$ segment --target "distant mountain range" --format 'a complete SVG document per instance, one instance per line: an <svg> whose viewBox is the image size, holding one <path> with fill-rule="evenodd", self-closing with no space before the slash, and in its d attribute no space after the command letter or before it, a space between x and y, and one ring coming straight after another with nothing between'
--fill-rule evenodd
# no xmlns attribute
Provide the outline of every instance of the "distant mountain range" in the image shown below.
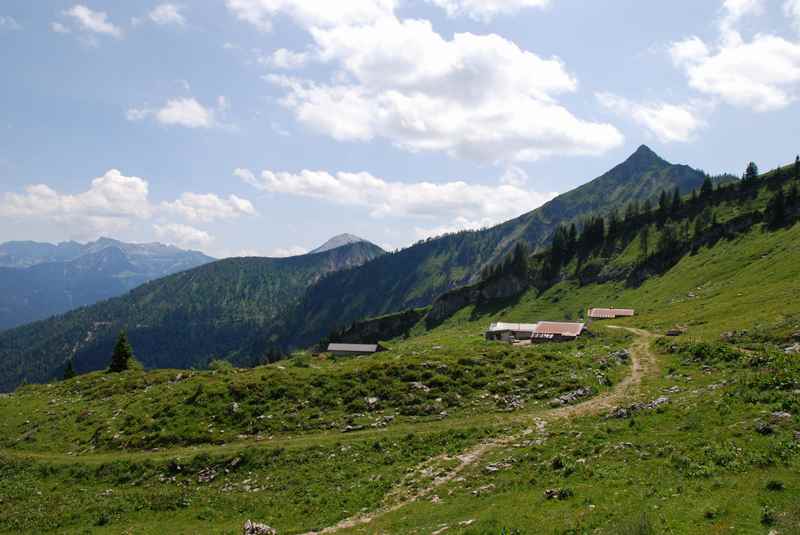
<svg viewBox="0 0 800 535"><path fill-rule="evenodd" d="M146 284L124 296L0 334L0 390L12 388L23 380L41 381L57 375L71 357L80 372L105 366L118 330L126 329L142 362L149 367L184 367L205 365L211 357L226 358L238 364L252 363L275 351L296 347L308 347L333 330L358 319L429 304L441 293L476 280L484 267L499 262L521 241L534 249L547 245L558 225L577 222L586 216L624 209L631 201L655 200L662 192L678 188L683 194L700 187L707 175L686 165L673 165L643 145L627 160L601 176L531 212L490 229L462 232L424 241L398 252L385 254L379 247L352 236L336 237L330 245L348 243L335 249L284 259L226 259Z"/></svg>
<svg viewBox="0 0 800 535"><path fill-rule="evenodd" d="M188 251L159 243L133 244L101 237L96 241L84 244L72 241L54 244L25 241L17 241L0 244L0 330L7 329L120 295L148 281L205 264L215 259L196 251Z"/></svg>

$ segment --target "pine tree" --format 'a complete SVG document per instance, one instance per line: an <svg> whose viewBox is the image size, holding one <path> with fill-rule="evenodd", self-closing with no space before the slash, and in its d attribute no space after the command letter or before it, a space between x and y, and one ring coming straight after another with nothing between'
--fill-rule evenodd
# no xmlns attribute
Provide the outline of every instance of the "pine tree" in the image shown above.
<svg viewBox="0 0 800 535"><path fill-rule="evenodd" d="M132 347L128 341L126 332L121 330L112 355L110 366L108 371L115 373L122 372L128 370L134 358Z"/></svg>
<svg viewBox="0 0 800 535"><path fill-rule="evenodd" d="M766 219L767 223L770 228L779 228L785 224L786 220L786 202L783 190L783 188L779 188L767 205L766 210Z"/></svg>
<svg viewBox="0 0 800 535"><path fill-rule="evenodd" d="M705 200L709 200L713 193L713 184L710 177L706 176L700 190L700 199Z"/></svg>
<svg viewBox="0 0 800 535"><path fill-rule="evenodd" d="M800 180L800 156L799 154L796 158L794 168L794 179L796 180Z"/></svg>
<svg viewBox="0 0 800 535"><path fill-rule="evenodd" d="M63 380L73 379L77 375L74 369L73 360L71 357L68 361L63 374Z"/></svg>
<svg viewBox="0 0 800 535"><path fill-rule="evenodd" d="M750 162L747 167L745 173L743 177L743 184L747 187L753 186L757 182L759 173L758 166L754 162Z"/></svg>
<svg viewBox="0 0 800 535"><path fill-rule="evenodd" d="M647 260L649 253L649 246L650 230L649 226L644 226L641 230L639 234L639 249L640 259L643 261Z"/></svg>
<svg viewBox="0 0 800 535"><path fill-rule="evenodd" d="M671 212L673 217L681 211L682 205L682 201L679 189L675 188L673 192L671 208Z"/></svg>

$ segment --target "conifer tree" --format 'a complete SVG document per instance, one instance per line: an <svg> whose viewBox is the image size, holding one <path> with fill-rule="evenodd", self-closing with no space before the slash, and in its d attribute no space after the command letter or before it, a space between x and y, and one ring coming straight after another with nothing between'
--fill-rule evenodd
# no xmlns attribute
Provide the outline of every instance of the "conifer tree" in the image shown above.
<svg viewBox="0 0 800 535"><path fill-rule="evenodd" d="M649 253L649 246L650 230L649 226L644 226L641 230L639 234L639 250L640 260L643 261L647 260Z"/></svg>
<svg viewBox="0 0 800 535"><path fill-rule="evenodd" d="M675 188L673 192L671 208L671 212L674 217L680 211L682 206L682 201L679 189Z"/></svg>
<svg viewBox="0 0 800 535"><path fill-rule="evenodd" d="M756 182L758 178L759 173L758 166L754 162L750 162L747 167L744 175L743 180L744 185L748 187L753 186Z"/></svg>
<svg viewBox="0 0 800 535"><path fill-rule="evenodd" d="M63 374L63 380L73 379L77 375L74 369L73 360L71 357L68 361Z"/></svg>
<svg viewBox="0 0 800 535"><path fill-rule="evenodd" d="M796 180L800 180L800 156L799 154L796 158L794 168L794 179Z"/></svg>
<svg viewBox="0 0 800 535"><path fill-rule="evenodd" d="M134 358L132 347L128 341L126 331L121 331L118 337L112 356L108 372L116 373L128 370Z"/></svg>
<svg viewBox="0 0 800 535"><path fill-rule="evenodd" d="M786 221L786 202L783 190L783 188L779 188L769 202L766 208L766 219L767 223L770 228L780 228Z"/></svg>
<svg viewBox="0 0 800 535"><path fill-rule="evenodd" d="M700 190L700 198L703 200L708 200L712 196L713 192L713 184L710 177L706 176Z"/></svg>

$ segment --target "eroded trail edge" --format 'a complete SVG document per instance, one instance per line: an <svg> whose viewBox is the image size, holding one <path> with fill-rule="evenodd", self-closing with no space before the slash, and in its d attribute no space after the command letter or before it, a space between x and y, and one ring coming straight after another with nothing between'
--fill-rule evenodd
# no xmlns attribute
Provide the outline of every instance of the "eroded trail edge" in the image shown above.
<svg viewBox="0 0 800 535"><path fill-rule="evenodd" d="M429 470L441 462L458 462L454 466L434 477L428 485L409 494L402 493L404 480L398 487L388 493L387 500L391 502L393 497L398 497L393 503L389 503L371 512L361 513L345 519L335 525L316 531L307 532L301 535L327 534L369 524L378 518L403 508L432 494L435 490L452 481L468 468L479 462L485 455L494 450L512 444L535 432L533 429L526 429L522 433L498 438L490 441L484 441L454 457L441 455L427 461L418 467L413 473ZM548 422L600 414L607 412L628 401L638 392L643 378L656 372L657 368L656 358L650 349L650 343L657 336L647 330L627 327L608 326L614 329L624 329L638 336L631 347L631 372L611 390L584 402L555 409L532 416L525 416L526 419L542 432Z"/></svg>

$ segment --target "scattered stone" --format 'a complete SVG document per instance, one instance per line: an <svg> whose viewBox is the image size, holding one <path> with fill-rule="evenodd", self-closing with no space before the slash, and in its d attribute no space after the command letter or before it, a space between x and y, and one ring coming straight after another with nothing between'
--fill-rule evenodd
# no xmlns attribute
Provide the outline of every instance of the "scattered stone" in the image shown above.
<svg viewBox="0 0 800 535"><path fill-rule="evenodd" d="M574 391L568 392L550 401L550 407L556 407L571 404L582 398L590 396L595 392L591 387L583 387Z"/></svg>
<svg viewBox="0 0 800 535"><path fill-rule="evenodd" d="M233 414L235 414L239 412L240 408L239 403L235 402L233 402L230 407L230 412Z"/></svg>
<svg viewBox="0 0 800 535"><path fill-rule="evenodd" d="M464 527L468 526L472 524L477 520L474 519L471 519L467 520L459 522L459 526L464 526Z"/></svg>
<svg viewBox="0 0 800 535"><path fill-rule="evenodd" d="M775 430L772 426L767 423L762 421L758 421L755 428L758 433L762 435L769 435L773 434Z"/></svg>
<svg viewBox="0 0 800 535"><path fill-rule="evenodd" d="M218 473L212 467L208 467L201 470L198 474L198 483L209 483L214 480Z"/></svg>
<svg viewBox="0 0 800 535"><path fill-rule="evenodd" d="M485 471L489 473L493 473L511 468L511 464L506 462L502 462L498 463L494 463L490 464L485 467Z"/></svg>
<svg viewBox="0 0 800 535"><path fill-rule="evenodd" d="M441 498L437 495L433 495L430 499L431 503L436 504L440 503L441 502Z"/></svg>
<svg viewBox="0 0 800 535"><path fill-rule="evenodd" d="M449 526L445 524L443 524L436 530L431 533L431 535L439 535L449 529Z"/></svg>
<svg viewBox="0 0 800 535"><path fill-rule="evenodd" d="M676 385L669 388L665 389L665 392L675 394L680 392L681 390L679 386Z"/></svg>
<svg viewBox="0 0 800 535"><path fill-rule="evenodd" d="M99 494L99 496L104 497L111 497L113 494L113 489L107 489Z"/></svg>
<svg viewBox="0 0 800 535"><path fill-rule="evenodd" d="M365 401L369 409L372 409L376 407L379 401L379 398L375 397L365 397Z"/></svg>
<svg viewBox="0 0 800 535"><path fill-rule="evenodd" d="M241 459L240 457L236 457L228 464L229 468L235 468L241 463Z"/></svg>
<svg viewBox="0 0 800 535"><path fill-rule="evenodd" d="M411 386L416 389L425 392L429 392L430 388L422 383L417 381L411 383Z"/></svg>
<svg viewBox="0 0 800 535"><path fill-rule="evenodd" d="M495 485L493 484L489 484L478 488L472 491L473 496L477 497L490 492L495 489Z"/></svg>
<svg viewBox="0 0 800 535"><path fill-rule="evenodd" d="M497 404L505 411L511 411L518 410L524 407L524 402L522 398L518 396L514 395L509 395L503 397L498 400Z"/></svg>
<svg viewBox="0 0 800 535"><path fill-rule="evenodd" d="M571 489L563 488L556 489L547 489L543 492L546 499L550 500L554 499L563 500L573 496L573 492Z"/></svg>
<svg viewBox="0 0 800 535"><path fill-rule="evenodd" d="M352 432L363 430L365 427L362 425L347 425L342 431L343 433L347 433Z"/></svg>
<svg viewBox="0 0 800 535"><path fill-rule="evenodd" d="M784 349L784 353L788 355L796 355L800 354L800 342L799 342L785 348Z"/></svg>
<svg viewBox="0 0 800 535"><path fill-rule="evenodd" d="M625 418L629 417L635 413L645 410L653 410L670 402L670 398L666 396L662 396L648 403L639 402L627 407L619 407L613 410L606 418Z"/></svg>
<svg viewBox="0 0 800 535"><path fill-rule="evenodd" d="M623 349L618 351L610 353L609 357L617 360L621 363L626 363L631 360L631 355L630 351L626 349Z"/></svg>
<svg viewBox="0 0 800 535"><path fill-rule="evenodd" d="M251 520L247 520L244 524L243 529L243 535L277 535L277 530L265 524L252 522Z"/></svg>

